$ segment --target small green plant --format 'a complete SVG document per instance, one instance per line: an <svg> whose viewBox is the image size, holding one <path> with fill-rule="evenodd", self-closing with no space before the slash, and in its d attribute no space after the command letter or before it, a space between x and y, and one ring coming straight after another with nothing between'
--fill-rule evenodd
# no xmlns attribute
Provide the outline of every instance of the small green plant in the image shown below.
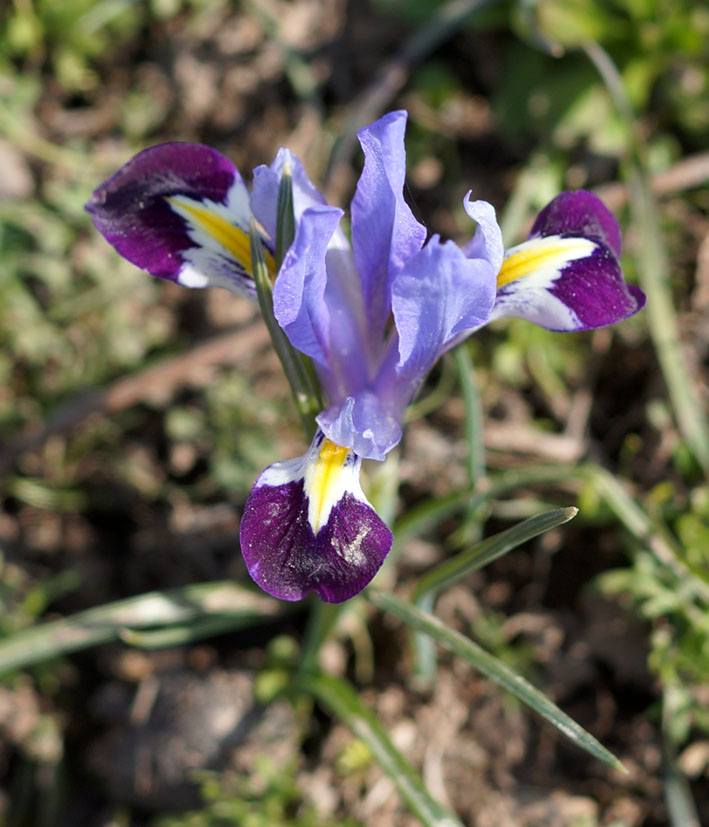
<svg viewBox="0 0 709 827"><path fill-rule="evenodd" d="M151 827L245 827L362 827L359 823L349 819L322 818L313 804L304 802L302 789L297 776L297 766L295 762L276 767L267 756L259 756L248 774L241 775L233 771L223 773L203 772L198 774L197 779L201 785L201 794L204 804L199 810L178 815L160 817L151 822Z"/></svg>

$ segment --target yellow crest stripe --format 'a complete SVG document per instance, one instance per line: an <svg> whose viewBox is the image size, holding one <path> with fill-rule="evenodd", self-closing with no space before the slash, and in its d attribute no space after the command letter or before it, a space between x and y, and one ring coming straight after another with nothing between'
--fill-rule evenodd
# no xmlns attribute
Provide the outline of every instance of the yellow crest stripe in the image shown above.
<svg viewBox="0 0 709 827"><path fill-rule="evenodd" d="M514 281L541 270L550 271L559 271L567 262L589 256L596 246L594 242L584 238L561 238L557 235L544 238L532 239L513 248L506 254L497 278L497 285L498 289Z"/></svg>
<svg viewBox="0 0 709 827"><path fill-rule="evenodd" d="M197 228L201 230L227 250L248 273L253 275L249 234L220 215L206 207L189 202L179 197L166 198L181 214L187 213L194 222ZM273 278L275 272L275 262L270 252L264 248L264 253L269 272Z"/></svg>
<svg viewBox="0 0 709 827"><path fill-rule="evenodd" d="M308 486L308 495L310 502L310 513L312 526L315 533L319 530L334 504L333 495L340 490L336 481L348 457L349 449L324 438Z"/></svg>

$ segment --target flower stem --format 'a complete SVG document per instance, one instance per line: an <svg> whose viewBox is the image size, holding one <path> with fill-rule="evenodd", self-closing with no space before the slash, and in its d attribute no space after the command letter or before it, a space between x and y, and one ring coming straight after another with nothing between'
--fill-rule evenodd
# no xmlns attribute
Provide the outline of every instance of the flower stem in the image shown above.
<svg viewBox="0 0 709 827"><path fill-rule="evenodd" d="M626 132L629 151L630 171L629 178L630 204L633 217L640 232L640 241L635 252L638 259L638 273L641 285L647 295L646 315L650 334L670 397L678 427L687 444L704 471L709 473L709 425L694 391L682 350L682 344L670 286L668 258L658 219L656 202L652 192L644 148L637 134L635 116L617 68L606 51L598 43L588 43L583 49L600 74L617 109Z"/></svg>
<svg viewBox="0 0 709 827"><path fill-rule="evenodd" d="M250 230L251 254L254 278L260 307L275 350L280 360L289 383L308 440L312 440L316 429L315 416L323 409L319 388L314 384L312 376L304 362L304 357L290 343L285 333L274 316L271 279L265 259L261 238L252 218Z"/></svg>
<svg viewBox="0 0 709 827"><path fill-rule="evenodd" d="M320 648L335 625L343 604L330 604L315 598L310 608L298 670L299 674L313 673L317 671Z"/></svg>

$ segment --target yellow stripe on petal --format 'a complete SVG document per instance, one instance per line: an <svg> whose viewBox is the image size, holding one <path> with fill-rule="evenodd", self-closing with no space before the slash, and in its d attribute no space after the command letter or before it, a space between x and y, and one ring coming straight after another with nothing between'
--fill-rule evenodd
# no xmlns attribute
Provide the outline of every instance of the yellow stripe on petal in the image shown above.
<svg viewBox="0 0 709 827"><path fill-rule="evenodd" d="M309 501L309 520L315 535L327 521L332 508L341 498L345 490L341 473L344 467L350 452L348 448L339 445L324 437L317 458L306 471L305 488Z"/></svg>
<svg viewBox="0 0 709 827"><path fill-rule="evenodd" d="M222 246L244 269L248 274L253 275L249 233L234 224L214 210L198 202L182 196L173 196L166 199L177 212L185 218L199 231ZM264 248L264 253L269 272L273 280L275 276L275 262L270 252Z"/></svg>
<svg viewBox="0 0 709 827"><path fill-rule="evenodd" d="M497 278L497 289L526 276L542 272L551 276L561 270L568 262L590 256L597 244L587 238L563 238L558 235L531 239L507 251Z"/></svg>

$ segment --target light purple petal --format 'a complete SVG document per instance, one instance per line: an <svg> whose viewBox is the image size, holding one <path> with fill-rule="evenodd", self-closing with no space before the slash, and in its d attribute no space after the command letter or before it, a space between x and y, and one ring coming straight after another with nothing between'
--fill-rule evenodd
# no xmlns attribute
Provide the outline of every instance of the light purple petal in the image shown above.
<svg viewBox="0 0 709 827"><path fill-rule="evenodd" d="M438 236L433 236L421 252L409 261L394 280L392 305L399 342L399 357L397 372L411 381L420 381L441 353L462 335L482 325L487 321L495 296L496 271L491 263L483 259L470 259L452 242L441 243Z"/></svg>
<svg viewBox="0 0 709 827"><path fill-rule="evenodd" d="M285 258L274 286L274 310L276 318L294 347L313 358L329 400L339 400L361 388L367 380L370 361L370 345L367 340L356 276L349 250L332 246L332 238L337 233L342 211L333 207L320 206L308 209L302 214L293 243Z"/></svg>
<svg viewBox="0 0 709 827"><path fill-rule="evenodd" d="M560 193L540 214L527 241L507 251L498 279L498 293L491 319L512 316L526 319L549 329L561 332L587 330L619 322L638 312L645 305L645 297L640 289L624 281L618 255L621 248L620 230L613 216L596 196L584 191Z"/></svg>
<svg viewBox="0 0 709 827"><path fill-rule="evenodd" d="M319 431L308 454L299 459L275 464L264 471L256 482L245 506L240 528L241 547L249 573L258 585L270 594L281 599L296 601L315 591L325 602L339 603L357 594L371 581L391 548L392 533L364 497L359 484L360 459L327 442ZM318 463L326 452L334 450L339 458L323 477L318 477ZM324 478L327 482L327 491L321 491ZM314 517L314 502L321 502ZM323 461L331 467L331 456Z"/></svg>
<svg viewBox="0 0 709 827"><path fill-rule="evenodd" d="M386 386L385 393L378 393L374 390L367 388L330 406L317 417L318 424L329 439L338 444L348 447L363 459L384 460L388 452L401 440L402 432L403 409L415 392L407 383L406 398L403 404L398 404L398 397L391 398L402 384L392 373L386 377Z"/></svg>
<svg viewBox="0 0 709 827"><path fill-rule="evenodd" d="M299 159L286 148L280 148L271 166L262 165L253 170L253 182L251 198L251 206L254 216L275 244L277 214L278 192L285 165L290 168L293 184L293 203L295 216L297 222L305 210L311 207L327 205L324 197L310 181Z"/></svg>
<svg viewBox="0 0 709 827"><path fill-rule="evenodd" d="M326 266L326 255L329 242L343 214L341 210L331 207L321 206L307 210L298 226L293 244L286 255L275 283L273 292L274 314L293 346L313 359L322 369L329 369L329 340L330 312L324 299L327 279Z"/></svg>
<svg viewBox="0 0 709 827"><path fill-rule="evenodd" d="M396 273L400 271L406 261L420 250L426 237L426 230L414 217L403 196L406 168L404 140L407 113L401 111L390 113L357 133L365 155L365 163L351 207L352 221L352 242L355 265L360 278L365 312L372 335L381 337L390 312L391 283Z"/></svg>
<svg viewBox="0 0 709 827"><path fill-rule="evenodd" d="M198 144L173 142L156 146L139 153L96 190L86 206L96 227L121 255L153 275L193 287L216 285L253 297L255 293L250 273L250 255L248 251L249 196L242 178L231 162L215 150Z"/></svg>
<svg viewBox="0 0 709 827"><path fill-rule="evenodd" d="M464 207L467 213L478 225L473 237L463 250L467 258L481 258L487 260L497 272L500 268L504 254L504 248L501 230L497 222L495 210L493 206L484 200L470 201L471 192L468 192L464 200Z"/></svg>

